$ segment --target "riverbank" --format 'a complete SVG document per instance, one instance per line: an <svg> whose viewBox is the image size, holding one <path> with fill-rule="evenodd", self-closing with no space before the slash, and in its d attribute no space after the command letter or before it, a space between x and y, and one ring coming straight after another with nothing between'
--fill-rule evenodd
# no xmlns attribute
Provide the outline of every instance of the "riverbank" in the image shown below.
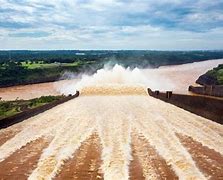
<svg viewBox="0 0 223 180"><path fill-rule="evenodd" d="M218 60L211 60L200 62L185 64L181 65L165 66L155 69L151 69L149 68L140 70L144 76L150 80L154 83L154 91L157 86L157 89L162 90L171 90L178 93L184 94L188 94L188 88L190 85L194 85L196 80L199 76L207 71L212 68L217 66L219 64L223 63L223 58ZM71 84L74 84L81 79L77 77L71 80L63 80L54 82L34 84L30 85L16 86L4 88L0 88L0 97L4 100L27 99L38 98L36 97L51 95L60 95L64 92L61 89ZM163 89L160 89L160 85L162 85ZM75 88L74 91L75 93Z"/></svg>

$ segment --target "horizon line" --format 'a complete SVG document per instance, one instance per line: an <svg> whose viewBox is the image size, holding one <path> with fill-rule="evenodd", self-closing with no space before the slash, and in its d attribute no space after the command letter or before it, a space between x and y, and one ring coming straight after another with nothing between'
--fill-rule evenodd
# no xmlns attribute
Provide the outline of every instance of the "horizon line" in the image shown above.
<svg viewBox="0 0 223 180"><path fill-rule="evenodd" d="M164 49L166 50L162 49L0 49L0 51L223 51L223 49Z"/></svg>

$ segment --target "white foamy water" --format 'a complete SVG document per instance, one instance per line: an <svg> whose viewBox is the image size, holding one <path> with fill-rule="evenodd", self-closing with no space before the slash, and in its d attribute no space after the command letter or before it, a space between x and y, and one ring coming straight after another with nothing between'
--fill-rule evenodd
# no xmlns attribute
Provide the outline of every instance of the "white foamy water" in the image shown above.
<svg viewBox="0 0 223 180"><path fill-rule="evenodd" d="M52 179L63 170L64 163L67 159L72 158L74 154L80 147L83 142L95 132L99 135L102 151L101 157L102 161L101 168L105 180L119 179L127 180L129 177L129 165L132 159L131 138L133 131L145 137L150 144L156 151L166 162L180 179L203 179L207 178L196 165L190 154L182 144L179 139L176 133L189 136L203 145L208 147L213 150L222 154L223 145L222 126L167 103L151 97L147 95L145 77L137 70L127 70L117 65L113 70L105 70L98 72L92 77L86 77L75 86L71 85L68 89L74 91L78 86L81 92L79 97L62 104L23 122L20 126L20 131L0 147L0 161L4 161L8 157L17 150L29 143L41 137L48 137L52 139L49 145L43 151L36 167L29 177L30 180L43 179ZM153 168L147 171L144 169L143 174L146 179L150 179L157 178L156 172ZM6 129L13 131L13 126ZM137 74L138 79L132 77ZM141 150L139 146L138 152ZM141 164L143 159L140 159ZM149 167L148 165L143 167Z"/></svg>
<svg viewBox="0 0 223 180"><path fill-rule="evenodd" d="M75 80L77 81L70 82L70 84L65 84L61 87L62 86L56 88L62 93L65 94L74 94L76 90L82 90L82 88L92 86L112 86L116 85L133 86L140 86L149 87L152 89L158 89L162 90L167 89L173 89L174 87L173 83L169 80L165 80L164 78L160 78L156 77L154 80L154 77L151 73L151 76L147 76L142 70L137 68L133 69L127 68L127 69L119 65L115 65L112 69L101 69L91 76L87 75L84 74L80 80Z"/></svg>
<svg viewBox="0 0 223 180"><path fill-rule="evenodd" d="M202 74L215 67L223 63L223 59L216 60L211 60L180 65L170 66L166 66L154 69L149 68L143 69L127 70L117 65L115 69L104 69L99 71L101 75L107 74L107 73L114 77L118 76L110 73L113 72L116 74L116 72L122 72L121 75L125 80L130 81L135 85L141 83L139 84L144 84L154 90L173 90L177 92L184 93L188 94L188 87L195 83L196 79ZM23 99L29 99L38 97L46 95L58 95L62 93L67 94L73 94L75 91L77 82L82 88L81 77L83 76L85 80L93 77L91 76L78 74L66 73L65 76L66 80L59 81L55 82L26 85L24 86L16 86L5 88L0 88L0 96L4 100L15 100L16 98ZM99 77L97 81L98 83L101 77ZM140 80L139 77L143 77L144 77ZM97 75L95 74L94 76L98 76L99 72ZM115 78L109 78L110 80ZM113 81L109 83L115 83Z"/></svg>

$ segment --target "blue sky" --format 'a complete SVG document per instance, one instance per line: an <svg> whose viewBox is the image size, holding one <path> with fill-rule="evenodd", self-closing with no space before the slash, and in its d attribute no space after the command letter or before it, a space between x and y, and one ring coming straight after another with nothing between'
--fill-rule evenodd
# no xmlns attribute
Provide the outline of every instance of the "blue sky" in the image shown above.
<svg viewBox="0 0 223 180"><path fill-rule="evenodd" d="M175 50L208 49L223 49L223 0L130 0L33 0L0 0L0 49L146 49Z"/></svg>

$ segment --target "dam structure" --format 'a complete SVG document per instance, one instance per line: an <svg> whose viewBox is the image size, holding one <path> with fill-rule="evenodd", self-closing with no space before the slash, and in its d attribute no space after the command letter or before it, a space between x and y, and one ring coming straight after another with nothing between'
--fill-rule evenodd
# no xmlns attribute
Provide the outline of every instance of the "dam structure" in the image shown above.
<svg viewBox="0 0 223 180"><path fill-rule="evenodd" d="M222 179L223 175L223 126L215 122L149 95L147 85L143 84L147 80L137 69L133 71L116 66L111 70L101 70L90 77L86 76L74 86L67 87L66 91L72 91L79 90L79 96L11 126L0 130L0 178L5 179L25 179L34 180L67 179L103 179L107 180L148 179L156 180L165 179Z"/></svg>
<svg viewBox="0 0 223 180"><path fill-rule="evenodd" d="M79 98L71 100L19 123L9 127L0 131L0 177L4 179L9 179L13 178L22 179L109 179L194 179L221 179L223 175L222 171L223 167L223 126L214 122L147 95L147 89L141 86L109 85L107 86L89 86L81 89Z"/></svg>

